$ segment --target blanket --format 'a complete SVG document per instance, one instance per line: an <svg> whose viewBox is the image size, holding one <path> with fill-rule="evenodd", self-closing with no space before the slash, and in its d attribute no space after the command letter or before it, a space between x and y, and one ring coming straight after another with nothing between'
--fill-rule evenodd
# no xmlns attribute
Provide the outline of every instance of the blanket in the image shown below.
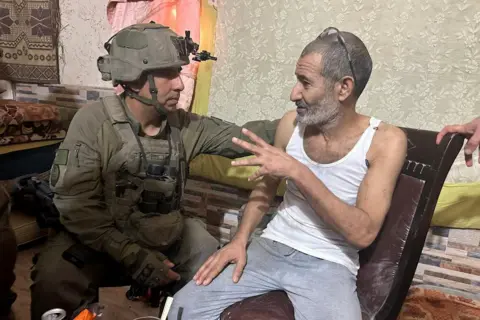
<svg viewBox="0 0 480 320"><path fill-rule="evenodd" d="M68 121L63 117L62 119L61 113L58 107L53 105L45 104L23 102L11 100L0 100L0 145L5 145L45 140L55 140L64 138L68 127Z"/></svg>
<svg viewBox="0 0 480 320"><path fill-rule="evenodd" d="M58 50L58 36L60 20L58 0L0 0L0 73L3 79L17 82L40 83L59 83Z"/></svg>
<svg viewBox="0 0 480 320"><path fill-rule="evenodd" d="M480 301L456 295L452 295L436 290L424 288L412 287L404 303L400 314L398 320L457 320L469 320L480 319Z"/></svg>

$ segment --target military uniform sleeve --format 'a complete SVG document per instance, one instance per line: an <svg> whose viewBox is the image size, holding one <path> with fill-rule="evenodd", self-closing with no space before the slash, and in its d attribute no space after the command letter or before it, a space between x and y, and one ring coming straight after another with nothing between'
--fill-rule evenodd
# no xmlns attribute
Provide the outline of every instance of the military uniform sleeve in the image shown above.
<svg viewBox="0 0 480 320"><path fill-rule="evenodd" d="M213 117L205 117L190 113L185 113L182 129L182 136L187 154L190 155L189 160L200 154L211 154L223 156L229 158L237 158L250 155L250 153L232 143L232 138L236 137L247 141L251 140L240 132L242 128L246 128L253 132L267 142L273 144L277 125L280 120L260 120L247 122L241 127L235 124Z"/></svg>
<svg viewBox="0 0 480 320"><path fill-rule="evenodd" d="M106 252L119 262L124 262L128 248L134 245L129 238L116 229L113 218L108 209L103 198L102 169L102 164L108 162L108 146L101 145L102 127L101 117L88 107L84 107L77 112L71 123L66 137L57 151L50 175L50 185L55 194L54 202L60 213L60 218L63 226L84 244L98 251Z"/></svg>

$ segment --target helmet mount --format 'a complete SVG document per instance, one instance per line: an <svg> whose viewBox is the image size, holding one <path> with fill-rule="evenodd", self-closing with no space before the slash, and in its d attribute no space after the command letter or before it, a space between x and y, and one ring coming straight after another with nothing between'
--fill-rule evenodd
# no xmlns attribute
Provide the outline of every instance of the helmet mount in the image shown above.
<svg viewBox="0 0 480 320"><path fill-rule="evenodd" d="M131 25L119 31L110 38L104 45L107 55L102 56L97 59L97 66L102 75L102 81L112 81L114 86L121 85L124 89L127 95L145 104L154 106L161 115L166 114L166 110L157 100L158 89L156 88L152 72L157 70L175 68L179 68L190 63L190 56L194 55L192 60L198 62L218 59L205 50L199 52L199 46L190 36L190 31L185 31L185 37L180 37L168 27L152 22L148 23ZM152 99L139 96L137 92L130 88L131 83L137 81L146 74Z"/></svg>

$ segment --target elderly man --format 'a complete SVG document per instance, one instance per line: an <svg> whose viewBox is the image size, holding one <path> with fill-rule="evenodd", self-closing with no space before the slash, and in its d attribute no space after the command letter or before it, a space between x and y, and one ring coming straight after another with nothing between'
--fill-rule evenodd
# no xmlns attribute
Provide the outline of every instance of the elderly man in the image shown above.
<svg viewBox="0 0 480 320"><path fill-rule="evenodd" d="M328 28L317 38L305 47L297 63L295 72L297 80L290 97L298 108L284 115L277 128L274 147L244 128L244 132L255 144L234 138L235 143L254 154L253 158L232 162L236 166L261 166L251 179L261 179L252 192L237 234L232 241L209 258L192 280L175 295L169 318L174 319L182 312L182 320L217 320L225 308L245 298L262 294L272 290L284 290L292 301L296 319L362 319L356 289L356 277L359 266L358 250L370 245L378 234L390 205L395 185L406 156L407 140L402 130L377 119L357 113L355 106L370 77L372 62L366 47L360 39L351 33ZM287 178L287 189L278 211L261 236L247 245L250 236L266 211L282 178Z"/></svg>
<svg viewBox="0 0 480 320"><path fill-rule="evenodd" d="M201 265L218 248L218 243L205 229L200 220L184 218L180 204L190 160L200 153L215 154L233 158L247 154L244 150L232 143L232 138L241 135L241 128L217 119L195 115L176 108L180 93L184 87L180 75L181 67L189 63L189 56L198 46L187 37L179 37L167 27L153 23L130 26L120 31L104 45L109 54L98 59L98 67L104 80L113 80L114 85L122 85L126 92L120 96L111 96L79 110L72 121L65 139L57 152L51 171L50 184L55 194L54 202L60 213L63 230L51 239L45 250L41 252L32 272L31 311L32 319L39 320L45 311L62 307L70 317L76 308L96 300L98 287L134 283L151 289L173 284L175 292L191 278ZM272 143L277 121L255 121L244 125ZM209 57L203 51L198 59Z"/></svg>

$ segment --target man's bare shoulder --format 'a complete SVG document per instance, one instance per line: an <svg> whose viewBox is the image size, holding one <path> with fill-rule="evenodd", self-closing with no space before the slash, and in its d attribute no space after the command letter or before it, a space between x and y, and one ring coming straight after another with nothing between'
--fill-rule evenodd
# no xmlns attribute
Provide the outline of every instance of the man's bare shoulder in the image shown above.
<svg viewBox="0 0 480 320"><path fill-rule="evenodd" d="M407 138L406 134L403 130L398 127L388 123L382 122L378 127L377 131L372 142L373 159L378 158L386 158L390 159L395 158L399 161L405 159L407 150Z"/></svg>
<svg viewBox="0 0 480 320"><path fill-rule="evenodd" d="M296 118L296 114L297 116L296 110L291 110L286 112L279 122L277 128L275 138L275 146L280 148L285 149L292 135L294 130L297 123Z"/></svg>

